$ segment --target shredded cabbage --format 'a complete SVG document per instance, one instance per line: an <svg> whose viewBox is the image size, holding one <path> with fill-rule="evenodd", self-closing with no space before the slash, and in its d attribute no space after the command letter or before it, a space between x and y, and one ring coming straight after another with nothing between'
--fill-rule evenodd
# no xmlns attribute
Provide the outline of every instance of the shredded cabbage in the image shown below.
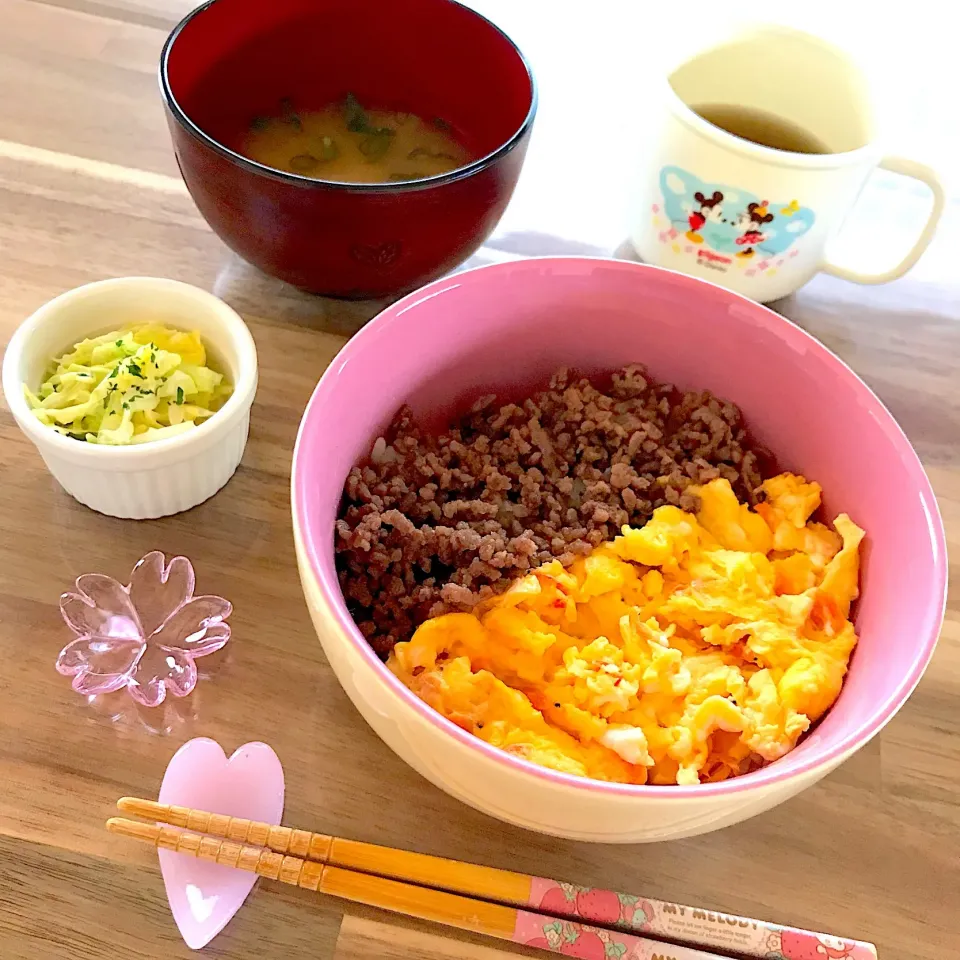
<svg viewBox="0 0 960 960"><path fill-rule="evenodd" d="M53 360L46 377L36 394L25 384L23 394L37 419L63 435L89 442L114 445L137 444L165 438L194 429L222 406L233 390L222 374L207 366L206 353L198 332L186 332L155 323L120 329L76 344L71 351Z"/></svg>

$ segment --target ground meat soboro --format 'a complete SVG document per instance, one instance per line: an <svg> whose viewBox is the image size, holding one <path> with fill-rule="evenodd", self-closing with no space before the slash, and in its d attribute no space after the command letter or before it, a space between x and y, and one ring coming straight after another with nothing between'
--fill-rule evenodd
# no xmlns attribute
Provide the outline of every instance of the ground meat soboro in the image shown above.
<svg viewBox="0 0 960 960"><path fill-rule="evenodd" d="M618 534L623 525L641 526L662 503L696 510L696 497L686 488L720 476L728 478L740 499L753 503L761 481L776 471L768 455L749 444L738 408L707 393L685 393L651 380L643 367L633 365L605 378L584 379L565 369L556 372L547 389L518 404L498 405L493 395L479 399L470 412L439 437L421 431L408 408L401 409L384 436L377 439L369 459L351 469L334 535L340 585L352 615L375 650L383 657L429 616L469 608L537 565L557 557L565 565Z"/></svg>

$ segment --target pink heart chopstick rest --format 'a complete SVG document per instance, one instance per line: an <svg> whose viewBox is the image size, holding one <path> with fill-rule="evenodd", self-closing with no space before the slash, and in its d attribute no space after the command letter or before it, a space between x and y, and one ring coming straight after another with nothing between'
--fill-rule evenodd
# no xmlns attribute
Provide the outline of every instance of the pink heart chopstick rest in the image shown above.
<svg viewBox="0 0 960 960"><path fill-rule="evenodd" d="M228 759L219 744L208 738L197 738L187 742L174 754L165 772L158 798L160 803L191 807L231 816L277 824L281 822L284 803L284 777L282 765L272 748L261 742L251 742L239 747ZM167 896L174 919L186 944L192 949L201 949L222 930L240 908L256 882L257 876L160 848L158 853Z"/></svg>

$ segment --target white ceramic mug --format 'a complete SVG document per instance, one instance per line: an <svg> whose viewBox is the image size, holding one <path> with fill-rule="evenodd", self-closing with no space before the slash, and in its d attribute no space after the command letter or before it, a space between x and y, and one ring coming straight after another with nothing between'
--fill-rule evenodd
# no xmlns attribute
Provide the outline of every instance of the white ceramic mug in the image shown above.
<svg viewBox="0 0 960 960"><path fill-rule="evenodd" d="M944 188L934 171L916 161L882 154L867 80L850 56L819 38L786 27L759 26L738 33L685 61L668 73L663 84L663 107L653 121L652 144L639 175L639 196L631 242L643 261L706 278L763 303L794 292L820 270L861 283L881 283L897 278L912 267L931 240L944 204ZM861 273L830 259L829 247L873 171L880 168L924 182L933 193L932 210L915 244L898 264L874 274ZM810 134L829 152L808 153L780 151L734 135L704 119L693 109L726 104L773 115Z"/></svg>

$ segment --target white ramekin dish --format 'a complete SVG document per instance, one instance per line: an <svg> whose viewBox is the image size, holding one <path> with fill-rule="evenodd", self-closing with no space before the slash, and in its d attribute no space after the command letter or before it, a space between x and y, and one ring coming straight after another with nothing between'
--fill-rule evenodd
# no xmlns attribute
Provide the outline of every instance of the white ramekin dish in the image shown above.
<svg viewBox="0 0 960 960"><path fill-rule="evenodd" d="M171 279L132 277L95 282L73 289L51 300L26 319L15 332L3 357L2 380L6 402L22 431L35 444L48 469L67 492L86 506L110 516L133 519L157 518L187 510L216 494L234 474L246 445L251 405L257 388L257 359L255 343L245 323L235 311L209 292ZM23 384L36 390L51 360L80 340L131 324L153 322L198 332L218 366L235 388L224 406L195 430L171 438L135 446L108 446L82 442L60 434L37 420L24 397Z"/></svg>

